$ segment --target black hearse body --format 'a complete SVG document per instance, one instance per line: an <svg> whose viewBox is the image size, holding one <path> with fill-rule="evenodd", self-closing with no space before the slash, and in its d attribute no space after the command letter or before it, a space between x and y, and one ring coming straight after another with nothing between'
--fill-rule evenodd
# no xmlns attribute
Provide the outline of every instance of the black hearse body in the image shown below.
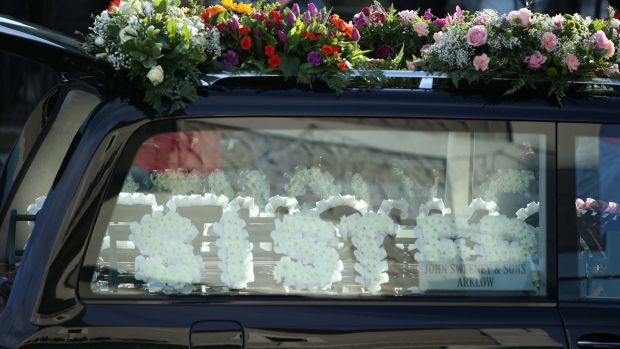
<svg viewBox="0 0 620 349"><path fill-rule="evenodd" d="M590 195L582 181L598 181L592 194L611 203L613 196L598 173L620 171L615 158L603 164L602 141L620 139L620 99L612 91L572 93L559 107L542 98L524 96L494 100L486 94L423 88L350 89L339 95L326 91L299 89L273 77L233 77L207 83L200 90L200 97L181 114L164 118L153 117L121 96L109 95L104 86L105 69L80 54L76 44L64 44L40 29L3 19L0 28L3 51L20 46L19 55L52 62L66 77L35 109L2 171L0 218L5 273L12 279L10 295L0 317L0 348L416 348L611 348L620 346L620 298L617 268L620 246L615 243L620 230L597 228L584 228L576 213L575 200ZM523 156L514 162L536 167L538 190L540 247L538 288L474 290L474 283L465 285L463 290L423 288L396 281L420 270L401 261L391 263L389 273L396 286L377 294L362 292L286 292L203 287L188 294L166 294L139 289L128 280L126 291L109 279L124 274L97 263L110 223L115 221L117 199L142 145L157 135L190 132L219 138L220 166L233 162L224 152L234 151L236 142L256 137L241 154L270 174L290 160L280 172L295 171L301 148L342 150L342 154L313 154L310 161L324 169L337 167L338 159L359 169L365 157L370 164L388 156L396 162L402 154L415 152L415 164L432 163L444 171L439 181L454 186L465 177L468 198L474 198L473 177L459 172L457 161L470 170L487 166L483 161L505 154ZM40 195L48 195L32 229L24 204ZM435 148L468 151L488 143L496 154L479 151L441 158ZM412 238L395 236L394 246L407 255ZM26 244L17 272L11 269L17 252ZM517 139L539 139L540 145L524 141L507 151ZM255 240L255 261L270 253L259 251ZM275 137L284 145L261 146ZM417 216L400 225L414 227ZM390 141L391 149L383 150L381 143ZM596 211L595 204L577 208ZM275 148L280 154L263 152ZM591 164L581 172L582 163Z"/></svg>

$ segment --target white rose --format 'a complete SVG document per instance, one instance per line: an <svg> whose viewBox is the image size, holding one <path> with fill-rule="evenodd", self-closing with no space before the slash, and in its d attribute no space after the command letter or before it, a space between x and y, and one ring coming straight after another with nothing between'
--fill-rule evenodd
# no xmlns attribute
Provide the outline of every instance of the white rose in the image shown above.
<svg viewBox="0 0 620 349"><path fill-rule="evenodd" d="M101 37L100 36L95 39L95 45L99 46L100 47L104 46L105 42L105 40Z"/></svg>
<svg viewBox="0 0 620 349"><path fill-rule="evenodd" d="M119 39L120 37L121 44L123 44L128 41L134 39L138 36L138 34L136 30L130 26L128 26L120 30L119 35Z"/></svg>
<svg viewBox="0 0 620 349"><path fill-rule="evenodd" d="M162 69L161 65L158 65L154 67L148 72L147 77L151 82L154 86L156 86L164 81L164 74L163 67Z"/></svg>
<svg viewBox="0 0 620 349"><path fill-rule="evenodd" d="M140 1L133 0L129 0L127 1L122 1L119 8L121 14L126 15L142 14L142 6Z"/></svg>

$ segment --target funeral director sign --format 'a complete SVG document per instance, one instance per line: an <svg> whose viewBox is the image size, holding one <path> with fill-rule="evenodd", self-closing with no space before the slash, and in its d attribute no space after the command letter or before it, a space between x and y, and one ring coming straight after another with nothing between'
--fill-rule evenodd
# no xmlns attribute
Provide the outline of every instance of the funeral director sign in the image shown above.
<svg viewBox="0 0 620 349"><path fill-rule="evenodd" d="M419 263L420 289L425 290L531 290L534 288L532 280L532 271L529 262L517 262L483 263L471 262L459 263L441 262L437 263L427 262Z"/></svg>

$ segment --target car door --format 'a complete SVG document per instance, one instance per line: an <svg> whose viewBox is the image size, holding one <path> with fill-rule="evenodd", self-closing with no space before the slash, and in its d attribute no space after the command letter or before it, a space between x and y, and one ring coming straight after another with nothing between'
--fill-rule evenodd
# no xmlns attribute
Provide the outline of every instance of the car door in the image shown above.
<svg viewBox="0 0 620 349"><path fill-rule="evenodd" d="M112 154L119 146L117 165L105 168L112 173L82 267L78 297L83 311L70 322L83 331L76 337L102 344L134 343L155 348L166 343L180 347L187 333L191 347L298 348L350 347L355 348L449 348L566 348L565 335L555 299L554 182L555 125L550 123L367 118L320 118L304 117L257 118L232 117L157 121L150 123L124 140L107 147ZM120 329L109 335L111 326Z"/></svg>
<svg viewBox="0 0 620 349"><path fill-rule="evenodd" d="M620 200L618 159L620 140L620 125L598 123L566 124L559 125L559 149L560 183L559 201L560 215L567 218L559 224L559 250L560 310L573 348L620 348L620 318L618 314L620 306L620 229L617 204Z"/></svg>

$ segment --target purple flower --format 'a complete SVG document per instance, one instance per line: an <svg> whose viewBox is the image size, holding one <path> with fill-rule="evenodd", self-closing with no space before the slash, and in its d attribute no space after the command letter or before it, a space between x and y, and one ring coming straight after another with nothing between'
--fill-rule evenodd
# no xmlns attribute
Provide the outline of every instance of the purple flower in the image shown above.
<svg viewBox="0 0 620 349"><path fill-rule="evenodd" d="M305 12L303 15L302 20L305 24L308 24L312 22L312 18L309 12Z"/></svg>
<svg viewBox="0 0 620 349"><path fill-rule="evenodd" d="M301 15L300 14L300 9L298 4L296 3L294 3L292 7L292 12L297 16Z"/></svg>
<svg viewBox="0 0 620 349"><path fill-rule="evenodd" d="M438 18L433 22L441 28L443 28L446 24L447 23L446 19L440 18Z"/></svg>
<svg viewBox="0 0 620 349"><path fill-rule="evenodd" d="M355 14L352 20L353 24L355 27L360 29L368 25L369 23L368 17L362 12Z"/></svg>
<svg viewBox="0 0 620 349"><path fill-rule="evenodd" d="M317 7L313 4L315 3L308 3L307 8L311 15L315 16L318 12L318 10Z"/></svg>
<svg viewBox="0 0 620 349"><path fill-rule="evenodd" d="M357 28L355 27L354 27L352 32L351 39L356 42L360 40L361 38L360 34Z"/></svg>
<svg viewBox="0 0 620 349"><path fill-rule="evenodd" d="M431 20L434 16L432 13L430 8L426 10L423 16L423 19L427 20Z"/></svg>
<svg viewBox="0 0 620 349"><path fill-rule="evenodd" d="M229 25L230 29L234 32L238 32L239 30L239 19L237 15L233 15L229 23Z"/></svg>
<svg viewBox="0 0 620 349"><path fill-rule="evenodd" d="M237 54L233 51L231 50L226 50L222 55L222 63L227 67L234 67L238 65L239 63L239 58Z"/></svg>
<svg viewBox="0 0 620 349"><path fill-rule="evenodd" d="M261 38L261 35L259 27L256 27L253 31L253 35L255 39Z"/></svg>
<svg viewBox="0 0 620 349"><path fill-rule="evenodd" d="M259 21L263 19L263 18L262 14L257 12L253 12L251 16L253 19L258 20L259 20Z"/></svg>
<svg viewBox="0 0 620 349"><path fill-rule="evenodd" d="M288 11L287 14L287 18L288 22L292 24L296 22L297 18L294 12L292 11Z"/></svg>
<svg viewBox="0 0 620 349"><path fill-rule="evenodd" d="M370 16L371 11L370 7L365 7L362 9L362 13L367 16Z"/></svg>
<svg viewBox="0 0 620 349"><path fill-rule="evenodd" d="M390 46L386 44L385 44L381 46L375 51L375 56L380 59L388 59L393 58L395 52L393 48Z"/></svg>
<svg viewBox="0 0 620 349"><path fill-rule="evenodd" d="M287 41L287 37L285 33L281 30L276 33L276 34L278 41L282 42L280 43L285 43Z"/></svg>
<svg viewBox="0 0 620 349"><path fill-rule="evenodd" d="M319 11L319 12L316 13L316 17L318 21L322 21L323 17L323 13Z"/></svg>
<svg viewBox="0 0 620 349"><path fill-rule="evenodd" d="M309 53L308 52L307 58L308 62L310 62L314 67L318 67L321 65L322 61L321 55L319 52L313 51Z"/></svg>
<svg viewBox="0 0 620 349"><path fill-rule="evenodd" d="M386 17L385 13L383 12L375 12L371 14L371 19L373 23L382 23L385 21Z"/></svg>

